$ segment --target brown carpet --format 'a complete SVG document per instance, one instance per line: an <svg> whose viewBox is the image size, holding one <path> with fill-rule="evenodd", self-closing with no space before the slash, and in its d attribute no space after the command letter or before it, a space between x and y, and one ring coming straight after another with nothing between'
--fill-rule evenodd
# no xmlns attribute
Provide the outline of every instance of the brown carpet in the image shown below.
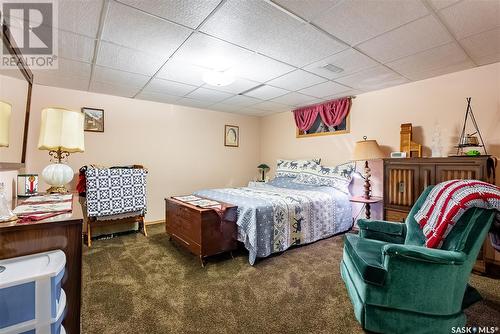
<svg viewBox="0 0 500 334"><path fill-rule="evenodd" d="M95 241L91 250L84 246L83 287L83 333L239 333L363 333L354 317L352 307L339 272L339 265L342 253L342 237L338 236L294 249L258 262L255 266L250 266L244 251L239 252L233 261L228 254L211 259L205 268L201 268L197 258L170 243L161 224L149 228L151 235L148 239L140 234L127 235L108 240ZM471 283L480 291L485 300L472 306L467 312L469 323L484 326L500 326L500 285L498 280L472 275Z"/></svg>

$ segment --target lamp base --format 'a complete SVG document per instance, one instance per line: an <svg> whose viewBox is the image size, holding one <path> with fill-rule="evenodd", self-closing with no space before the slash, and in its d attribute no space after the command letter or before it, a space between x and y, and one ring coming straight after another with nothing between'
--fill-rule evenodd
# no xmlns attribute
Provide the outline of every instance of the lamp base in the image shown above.
<svg viewBox="0 0 500 334"><path fill-rule="evenodd" d="M68 165L61 163L55 163L47 166L42 172L42 177L46 183L50 186L46 193L67 193L68 191L66 185L73 179L74 175L73 170Z"/></svg>
<svg viewBox="0 0 500 334"><path fill-rule="evenodd" d="M52 186L46 190L46 193L50 193L51 194L55 193L64 194L69 192L69 190L64 186Z"/></svg>
<svg viewBox="0 0 500 334"><path fill-rule="evenodd" d="M371 174L371 169L369 168L368 161L366 161L365 164L364 173L365 171L365 179L364 190L365 190L364 194L364 198L366 199L370 199L371 197L371 188L370 179L369 181Z"/></svg>

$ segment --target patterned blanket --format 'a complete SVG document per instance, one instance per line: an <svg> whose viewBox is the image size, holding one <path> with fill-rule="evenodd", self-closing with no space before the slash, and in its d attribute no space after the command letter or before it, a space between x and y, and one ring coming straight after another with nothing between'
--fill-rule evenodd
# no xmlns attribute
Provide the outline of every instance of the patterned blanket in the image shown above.
<svg viewBox="0 0 500 334"><path fill-rule="evenodd" d="M244 243L249 252L249 264L254 264L256 257L266 257L273 253L283 251L294 245L306 244L350 229L352 222L351 206L346 195L330 187L316 187L295 185L279 186L262 184L257 187L252 187L205 190L197 192L197 195L216 200L237 205L238 209L237 223L238 227L238 239Z"/></svg>
<svg viewBox="0 0 500 334"><path fill-rule="evenodd" d="M86 189L87 213L89 217L99 217L137 211L146 214L146 181L147 171L144 169L136 169L116 168L108 169L88 168L86 172Z"/></svg>
<svg viewBox="0 0 500 334"><path fill-rule="evenodd" d="M474 207L480 208L500 210L500 188L494 185L485 182L474 180L451 180L436 185L431 191L427 197L423 205L414 217L421 227L426 238L426 246L430 248L439 248L456 223L467 210Z"/></svg>

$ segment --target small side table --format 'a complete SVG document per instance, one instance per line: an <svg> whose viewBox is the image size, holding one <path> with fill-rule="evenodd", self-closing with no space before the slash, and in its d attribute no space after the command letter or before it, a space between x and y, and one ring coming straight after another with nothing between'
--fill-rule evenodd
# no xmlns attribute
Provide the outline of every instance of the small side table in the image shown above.
<svg viewBox="0 0 500 334"><path fill-rule="evenodd" d="M371 196L370 199L367 199L363 196L354 196L350 198L351 203L352 202L359 203L363 203L365 206L365 214L367 219L370 219L371 215L371 204L380 203L384 199L381 197Z"/></svg>

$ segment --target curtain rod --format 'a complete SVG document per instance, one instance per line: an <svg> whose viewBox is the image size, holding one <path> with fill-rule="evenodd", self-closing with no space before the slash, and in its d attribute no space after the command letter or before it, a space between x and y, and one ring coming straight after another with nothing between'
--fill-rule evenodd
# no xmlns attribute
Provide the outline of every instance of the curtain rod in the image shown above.
<svg viewBox="0 0 500 334"><path fill-rule="evenodd" d="M308 107L312 106L317 105L323 104L327 102L336 100L340 99L342 98L338 98L339 99L328 100L330 101L325 101L318 103L306 106L296 107L296 108L291 110L292 112L297 109ZM346 97L341 97L343 98L347 98L354 99L357 97L355 96L344 96Z"/></svg>

